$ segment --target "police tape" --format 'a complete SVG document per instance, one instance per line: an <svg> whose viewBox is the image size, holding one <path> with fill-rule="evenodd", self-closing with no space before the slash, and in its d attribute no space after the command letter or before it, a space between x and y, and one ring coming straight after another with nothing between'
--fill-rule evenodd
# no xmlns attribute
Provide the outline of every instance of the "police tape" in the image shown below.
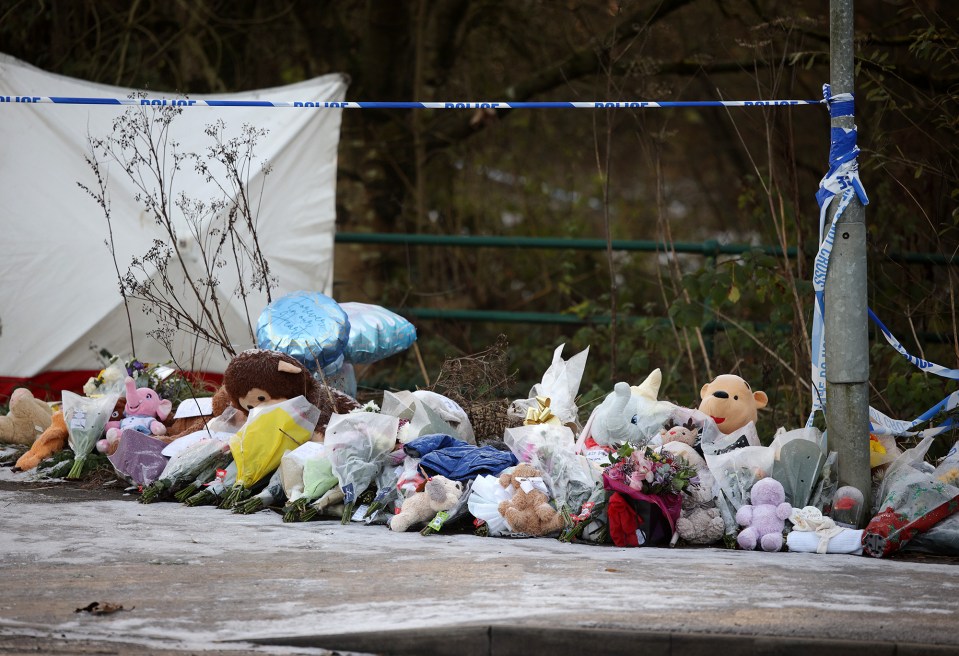
<svg viewBox="0 0 959 656"><path fill-rule="evenodd" d="M851 128L831 128L830 135L829 169L821 181L815 197L820 208L819 227L820 244L815 260L812 279L814 292L813 321L811 339L811 361L812 405L806 427L812 426L816 412L824 410L826 405L826 367L824 309L824 293L829 262L834 242L837 222L855 197L865 206L869 201L859 178L857 132L855 126ZM854 115L854 97L849 93L832 95L830 85L824 84L823 89L824 102L828 104L831 118ZM835 212L830 223L826 225L828 211L834 199L838 199Z"/></svg>
<svg viewBox="0 0 959 656"><path fill-rule="evenodd" d="M824 295L829 260L834 242L837 221L856 196L864 206L870 203L858 175L858 162L857 129L853 128L832 128L828 172L821 181L816 197L820 210L820 245L815 261L813 272L814 304L811 340L812 408L807 421L807 427L812 426L816 412L826 410L826 375L827 367L825 350ZM896 420L869 406L870 432L877 434L925 437L939 435L959 425L959 418L950 416L940 425L916 431L919 426L942 414L951 412L959 406L959 391L952 393L911 421ZM959 370L945 367L910 354L872 310L867 308L868 315L880 330L888 343L907 360L922 371L955 380L959 379ZM831 118L854 115L854 97L849 93L832 95L828 84L823 86L824 99L829 105ZM834 199L839 199L832 221L826 226L828 210Z"/></svg>
<svg viewBox="0 0 959 656"><path fill-rule="evenodd" d="M955 380L959 380L959 369L952 369L910 354L900 342L875 314L872 310L867 308L870 319L875 323L882 333L888 343L908 361L916 367L925 372L934 374L938 376Z"/></svg>
<svg viewBox="0 0 959 656"><path fill-rule="evenodd" d="M146 106L165 107L258 107L356 109L486 109L493 110L559 108L587 108L591 109L614 108L642 109L647 108L692 107L761 107L823 105L826 100L741 100L719 101L600 101L578 102L553 101L533 102L407 102L300 101L230 100L176 98L158 98L136 97L132 98L39 96L25 95L0 95L0 104L11 103L82 105Z"/></svg>
<svg viewBox="0 0 959 656"><path fill-rule="evenodd" d="M593 109L641 109L695 107L763 107L827 105L833 118L854 115L854 99L851 93L831 95L829 84L823 86L823 99L819 100L631 101L594 101L440 102L277 101L131 97L127 98L14 95L0 95L0 104L26 103L35 104L139 106L185 108L194 107L251 107L361 109L479 109L498 110L560 108ZM834 239L836 222L855 195L865 205L869 202L858 176L857 129L832 128L828 171L821 182L816 196L820 206L820 245L813 274L815 298L812 332L812 407L807 423L811 426L816 412L824 410L826 402L826 369L823 301L826 273ZM870 407L871 428L874 432L901 435L929 435L943 432L959 422L951 418L940 426L915 433L910 430L941 413L953 410L959 405L959 392L955 392L911 422L895 420ZM952 370L910 355L870 310L870 315L891 345L919 369L950 378L959 378L959 370ZM830 225L826 228L826 214L832 200L838 196L839 204Z"/></svg>
<svg viewBox="0 0 959 656"><path fill-rule="evenodd" d="M955 391L912 421L904 421L892 419L874 408L870 407L871 432L878 434L925 437L939 435L959 425L959 418L950 415L940 426L931 427L918 431L914 431L918 426L931 420L941 414L950 412L959 407L959 391ZM951 369L911 354L883 323L871 309L867 308L870 319L880 330L888 343L908 361L923 372L954 380L959 380L959 370Z"/></svg>
<svg viewBox="0 0 959 656"><path fill-rule="evenodd" d="M869 408L870 432L879 435L914 436L922 438L942 434L959 424L959 420L954 416L948 416L942 424L917 431L913 430L920 425L929 421L937 416L954 410L959 404L959 390L951 394L930 408L913 421L905 421L893 419L872 407Z"/></svg>

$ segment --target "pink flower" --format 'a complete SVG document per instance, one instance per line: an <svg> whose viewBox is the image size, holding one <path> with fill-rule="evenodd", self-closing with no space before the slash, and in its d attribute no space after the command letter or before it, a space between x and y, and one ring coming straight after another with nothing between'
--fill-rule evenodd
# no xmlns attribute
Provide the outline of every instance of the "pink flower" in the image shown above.
<svg viewBox="0 0 959 656"><path fill-rule="evenodd" d="M654 479L654 463L641 457L636 457L635 452L632 457L632 470L628 482L630 487L642 492L644 483L651 483Z"/></svg>

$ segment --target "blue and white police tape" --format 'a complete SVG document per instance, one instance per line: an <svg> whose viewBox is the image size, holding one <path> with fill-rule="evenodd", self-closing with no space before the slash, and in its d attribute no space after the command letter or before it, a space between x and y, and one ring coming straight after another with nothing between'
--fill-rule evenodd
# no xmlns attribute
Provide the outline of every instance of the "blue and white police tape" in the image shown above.
<svg viewBox="0 0 959 656"><path fill-rule="evenodd" d="M869 201L858 175L858 159L857 132L854 128L832 128L828 171L820 183L816 198L820 208L820 247L815 260L813 275L813 284L815 296L812 332L812 408L806 426L811 426L816 412L824 410L826 402L826 374L824 312L824 291L830 256L834 242L837 221L855 196L865 206ZM955 409L959 403L959 392L954 392L912 421L894 420L873 407L869 407L870 429L873 433L906 436L915 435L921 437L938 435L959 425L959 419L951 417L938 426L916 431L912 430L943 413ZM888 343L919 369L947 378L959 380L959 372L911 355L871 310L867 308L869 316L882 332ZM824 85L823 92L832 118L854 115L854 99L852 94L838 94L833 96L828 85ZM837 195L839 200L832 220L826 230L826 216L832 201Z"/></svg>
<svg viewBox="0 0 959 656"><path fill-rule="evenodd" d="M911 422L893 419L870 407L871 429L873 433L896 435L915 435L921 437L938 435L959 425L959 419L950 417L939 426L927 428L917 432L912 431L917 426L931 420L938 415L955 409L959 403L959 391L952 393ZM882 322L872 310L868 309L869 316L883 334L888 343L907 360L922 371L950 379L959 380L959 370L948 368L910 354L901 343Z"/></svg>
<svg viewBox="0 0 959 656"><path fill-rule="evenodd" d="M959 369L951 369L910 354L901 343L891 332L875 314L871 309L868 309L869 316L883 334L888 343L900 353L904 358L922 371L934 374L938 376L955 380L959 380Z"/></svg>
<svg viewBox="0 0 959 656"><path fill-rule="evenodd" d="M948 417L941 425L917 431L912 430L918 426L929 421L940 414L954 410L959 404L959 390L951 394L911 422L892 419L874 408L870 407L870 431L875 434L884 435L928 437L938 435L952 429L959 424L959 420L955 417Z"/></svg>
<svg viewBox="0 0 959 656"><path fill-rule="evenodd" d="M824 409L826 401L826 373L824 307L824 294L827 270L835 237L836 224L854 197L858 198L863 205L869 204L869 200L859 178L858 162L857 129L853 128L832 128L828 171L821 181L816 196L820 209L819 226L820 247L815 258L813 274L813 284L815 296L811 344L812 407L806 426L811 426L816 412ZM854 96L848 93L832 95L830 87L827 83L823 88L824 101L828 104L831 118L854 115ZM826 221L828 211L833 199L839 197L835 212L827 230Z"/></svg>
<svg viewBox="0 0 959 656"><path fill-rule="evenodd" d="M369 109L488 109L493 110L555 108L627 108L631 109L685 107L764 107L822 105L827 101L782 99L770 100L688 101L595 101L577 102L553 101L533 102L478 102L474 101L452 102L411 102L297 101L233 100L134 97L130 98L42 96L26 95L0 95L0 104L11 103L47 103L69 105L107 105L126 106L191 107L261 107L294 108Z"/></svg>

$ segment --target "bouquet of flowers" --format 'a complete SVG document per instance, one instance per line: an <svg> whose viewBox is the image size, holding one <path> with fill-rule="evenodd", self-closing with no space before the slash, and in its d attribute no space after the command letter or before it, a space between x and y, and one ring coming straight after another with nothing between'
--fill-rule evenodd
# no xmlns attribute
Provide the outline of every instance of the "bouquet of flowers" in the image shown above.
<svg viewBox="0 0 959 656"><path fill-rule="evenodd" d="M203 488L211 486L217 479L219 472L224 472L222 477L225 477L225 468L219 463L211 463L208 467L200 472L194 480L194 481L174 494L175 499L187 505L198 505L189 503L189 499L200 492ZM235 480L235 464L233 468ZM229 464L233 464L232 459Z"/></svg>
<svg viewBox="0 0 959 656"><path fill-rule="evenodd" d="M237 466L237 481L221 502L220 507L231 509L249 496L251 488L259 481L271 475L279 466L283 454L310 440L321 413L302 395L274 404L258 406L250 411L246 424L230 439L229 446Z"/></svg>
<svg viewBox="0 0 959 656"><path fill-rule="evenodd" d="M116 394L95 398L84 397L68 391L63 391L62 396L63 415L68 431L68 443L75 455L73 464L66 478L76 479L81 477L84 464L102 433L118 398Z"/></svg>
<svg viewBox="0 0 959 656"><path fill-rule="evenodd" d="M279 504L285 503L287 497L281 479L280 469L277 469L272 475L265 488L257 494L238 503L233 508L233 512L239 514L251 514L263 509Z"/></svg>
<svg viewBox="0 0 959 656"><path fill-rule="evenodd" d="M376 495L364 514L363 519L371 523L382 516L388 516L387 511L391 515L399 494L397 484L404 470L402 464L392 465L395 460L387 463L375 480L377 491ZM403 453L401 449L398 453Z"/></svg>
<svg viewBox="0 0 959 656"><path fill-rule="evenodd" d="M237 466L231 455L229 461L225 466L216 466L213 472L212 479L208 478L201 482L193 481L196 483L195 492L191 493L186 499L181 499L185 505L192 507L204 505L217 505L224 494L233 487L236 481L237 473Z"/></svg>
<svg viewBox="0 0 959 656"><path fill-rule="evenodd" d="M324 494L337 483L327 457L325 444L309 441L282 456L279 470L281 482L287 497L287 502L283 509L284 522L300 521L309 504Z"/></svg>
<svg viewBox="0 0 959 656"><path fill-rule="evenodd" d="M698 471L683 458L667 451L659 453L650 448L635 449L628 443L619 447L613 460L614 466L619 468L625 481L630 488L648 494L666 494L683 492L690 485L699 484Z"/></svg>
<svg viewBox="0 0 959 656"><path fill-rule="evenodd" d="M141 503L153 503L168 495L173 494L196 480L200 474L216 468L225 467L229 460L229 448L226 443L215 439L205 439L192 445L178 454L169 461L157 480L144 488L139 499Z"/></svg>
<svg viewBox="0 0 959 656"><path fill-rule="evenodd" d="M699 482L697 470L681 457L668 452L658 453L647 447L636 450L628 443L619 447L611 456L611 465L603 472L603 485L608 494L607 509L610 536L615 546L633 546L665 544L672 539L681 510L681 493Z"/></svg>
<svg viewBox="0 0 959 656"><path fill-rule="evenodd" d="M357 497L367 489L383 468L396 443L399 418L375 413L356 413L345 415L333 414L328 425L324 442L332 469L344 496L344 510L341 523L349 523Z"/></svg>

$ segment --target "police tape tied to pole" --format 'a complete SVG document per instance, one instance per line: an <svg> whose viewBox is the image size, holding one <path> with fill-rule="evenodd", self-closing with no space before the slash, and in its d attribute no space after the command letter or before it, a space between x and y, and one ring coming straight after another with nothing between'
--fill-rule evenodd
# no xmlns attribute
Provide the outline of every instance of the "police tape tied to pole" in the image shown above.
<svg viewBox="0 0 959 656"><path fill-rule="evenodd" d="M812 426L816 412L825 410L826 401L826 372L824 316L824 295L826 276L838 221L855 196L866 206L869 201L859 178L857 135L856 128L835 128L831 128L830 167L820 184L816 197L820 208L820 247L815 260L813 282L815 297L812 333L812 407L806 426ZM870 406L869 411L871 432L875 434L925 437L940 434L950 429L959 422L951 417L940 425L919 431L912 430L940 414L954 409L959 403L959 390L951 394L912 421L895 420ZM959 381L959 370L950 369L910 354L870 308L869 317L878 326L888 343L913 365L926 372ZM854 115L854 97L850 93L832 95L828 83L822 90L832 118ZM836 210L825 234L827 210L838 196Z"/></svg>

